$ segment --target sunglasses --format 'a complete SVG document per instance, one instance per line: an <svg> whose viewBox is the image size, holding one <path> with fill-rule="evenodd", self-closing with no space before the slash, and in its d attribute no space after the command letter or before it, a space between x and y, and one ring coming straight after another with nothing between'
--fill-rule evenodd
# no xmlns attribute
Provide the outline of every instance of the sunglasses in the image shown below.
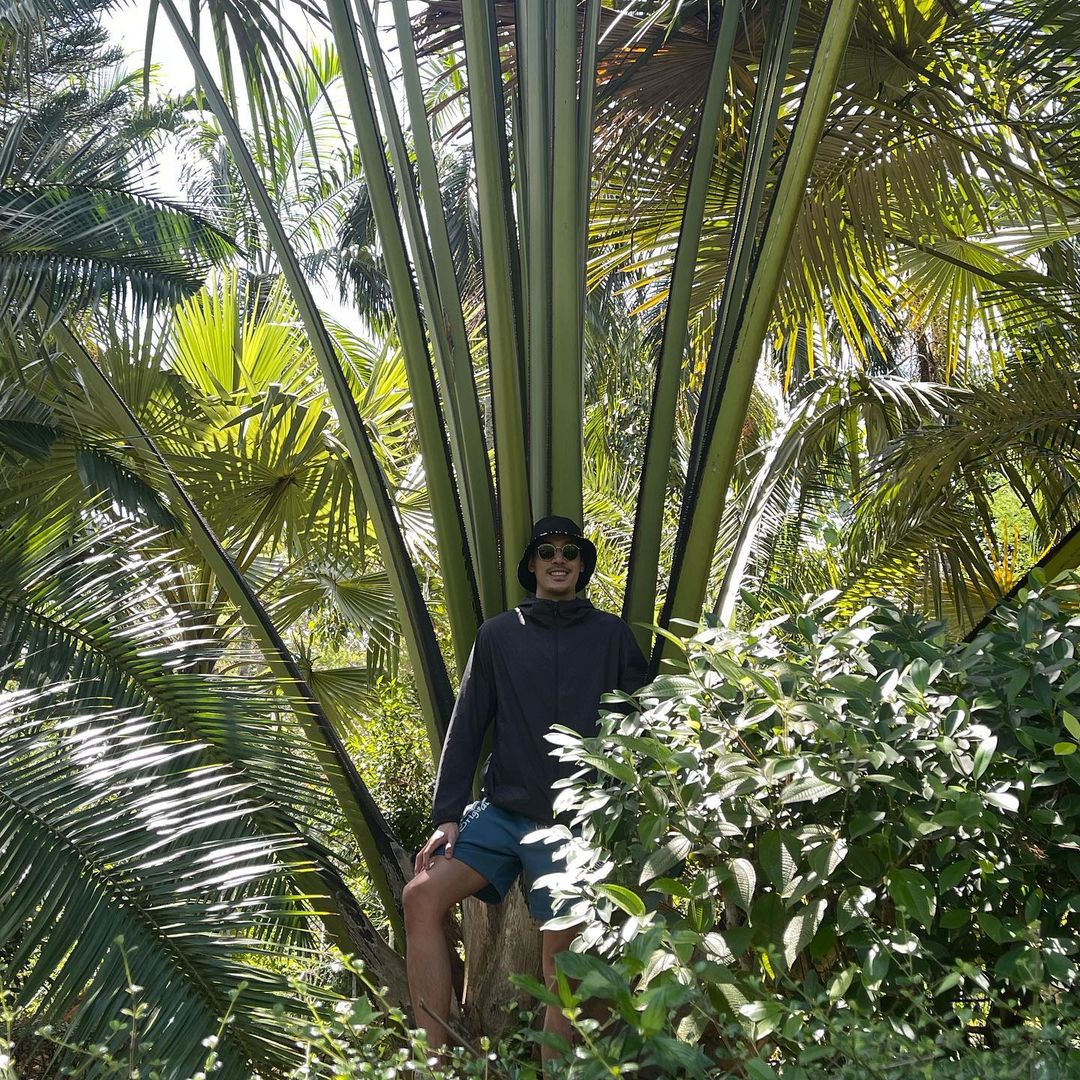
<svg viewBox="0 0 1080 1080"><path fill-rule="evenodd" d="M559 547L549 543L540 543L536 549L536 553L539 558L546 561L552 560L560 552L567 561L572 561L578 558L581 550L579 546L573 543L568 543Z"/></svg>

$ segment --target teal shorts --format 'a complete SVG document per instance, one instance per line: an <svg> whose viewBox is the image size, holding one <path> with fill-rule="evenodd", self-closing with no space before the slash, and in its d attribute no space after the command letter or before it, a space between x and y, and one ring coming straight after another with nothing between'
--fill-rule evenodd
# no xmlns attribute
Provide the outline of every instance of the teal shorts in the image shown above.
<svg viewBox="0 0 1080 1080"><path fill-rule="evenodd" d="M547 886L536 886L535 882L546 875L566 871L566 860L556 854L568 843L564 837L523 840L527 834L551 827L492 804L485 798L466 807L453 856L481 874L489 883L473 895L490 905L502 902L519 875L523 873L530 914L541 923L555 917L553 898ZM441 847L437 854L444 854Z"/></svg>

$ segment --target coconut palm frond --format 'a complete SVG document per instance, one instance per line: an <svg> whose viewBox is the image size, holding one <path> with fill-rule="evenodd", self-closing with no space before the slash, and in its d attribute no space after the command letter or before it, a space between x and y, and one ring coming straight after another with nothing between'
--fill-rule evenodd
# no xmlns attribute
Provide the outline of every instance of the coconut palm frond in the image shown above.
<svg viewBox="0 0 1080 1080"><path fill-rule="evenodd" d="M88 152L101 137L98 131L82 132L75 145L61 143L24 113L0 128L0 310L24 317L36 300L44 298L55 311L88 306L105 299L142 305L175 301L199 289L210 266L233 255L233 242L209 220L189 208L140 191L132 179L132 164L121 160L102 161L99 154Z"/></svg>
<svg viewBox="0 0 1080 1080"><path fill-rule="evenodd" d="M137 709L113 709L96 698L84 699L68 684L0 694L0 831L6 856L0 865L0 892L5 898L0 937L5 943L5 988L38 1026L51 1022L71 1045L103 1045L125 1060L132 1038L150 1042L171 1075L192 1075L207 1063L206 1039L217 1035L221 1075L242 1080L255 1070L285 1067L296 1053L281 1029L279 1010L288 999L286 983L268 961L281 948L280 925L304 926L308 919L277 860L294 842L288 834L265 834L252 824L259 800L236 770L208 763L199 746ZM113 1025L124 1008L133 1009L134 1033ZM52 1066L86 1065L61 1049ZM301 948L293 931L290 949Z"/></svg>
<svg viewBox="0 0 1080 1080"><path fill-rule="evenodd" d="M169 723L191 740L215 748L219 760L241 765L267 804L288 805L291 816L325 832L335 817L317 763L300 750L304 741L273 694L273 683L234 680L210 673L222 662L224 646L216 627L201 624L194 614L175 607L173 587L182 574L172 551L162 549L157 533L116 522L72 538L68 515L56 511L43 520L38 515L6 522L0 542L0 670L10 685L27 688L72 681L84 696L95 696L118 708L137 708L144 714ZM297 784L277 791L283 771L293 776Z"/></svg>

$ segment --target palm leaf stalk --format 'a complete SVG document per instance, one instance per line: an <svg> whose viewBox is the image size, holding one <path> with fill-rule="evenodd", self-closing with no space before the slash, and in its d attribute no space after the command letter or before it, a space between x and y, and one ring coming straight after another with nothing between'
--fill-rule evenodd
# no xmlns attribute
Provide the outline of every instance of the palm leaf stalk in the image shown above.
<svg viewBox="0 0 1080 1080"><path fill-rule="evenodd" d="M367 508L372 512L373 522L394 591L405 639L416 680L417 693L433 747L439 746L452 709L451 689L430 616L403 539L394 508L367 433L329 335L291 245L276 214L243 136L192 36L171 0L160 0L222 130L290 288L338 417L343 441L348 449Z"/></svg>
<svg viewBox="0 0 1080 1080"><path fill-rule="evenodd" d="M584 275L585 266L581 256L581 237L585 235L587 202L581 199L581 178L590 176L591 139L583 145L580 128L592 132L592 113L582 110L579 94L579 37L583 57L595 56L596 47L597 19L585 18L579 35L577 5L554 3L551 58L552 112L550 127L552 147L550 197L551 263L550 356L529 357L549 369L550 425L547 434L550 463L548 495L543 499L551 511L581 522L582 514ZM596 73L581 63L580 81L591 84ZM529 310L530 319L543 318L546 313Z"/></svg>
<svg viewBox="0 0 1080 1080"><path fill-rule="evenodd" d="M824 16L794 128L780 170L764 230L751 265L744 296L746 305L735 327L708 428L709 436L702 442L701 463L693 487L688 486L676 547L671 581L659 622L666 628L675 620L696 620L702 609L727 490L735 466L742 424L792 236L857 9L857 0L831 0Z"/></svg>
<svg viewBox="0 0 1080 1080"><path fill-rule="evenodd" d="M656 361L656 371L644 462L636 510L623 612L642 648L647 649L654 612L664 510L667 494L679 390L688 335L692 289L708 191L742 3L730 2L724 4L708 83L699 118L687 192L672 269L661 343Z"/></svg>
<svg viewBox="0 0 1080 1080"><path fill-rule="evenodd" d="M460 290L453 261L448 226L430 129L426 123L411 126L417 172L438 294L438 304L427 308L435 314L431 322L434 333L445 321L448 338L449 372L442 376L444 393L449 397L458 430L454 440L462 443L455 462L465 490L466 525L470 528L476 578L483 616L490 617L504 608L506 600L502 583L498 541L499 530L494 492ZM413 117L425 116L425 101L412 29L408 12L408 0L393 0L395 30L408 112ZM367 47L374 63L384 64L376 43ZM399 182L397 191L411 191Z"/></svg>
<svg viewBox="0 0 1080 1080"><path fill-rule="evenodd" d="M694 429L687 483L688 488L695 489L705 443L709 441L715 429L710 426L721 396L732 343L746 303L750 265L759 236L762 209L780 117L785 81L802 0L789 0L771 11L748 132L748 149L745 156L720 307L721 313L714 333L701 391L701 403Z"/></svg>
<svg viewBox="0 0 1080 1080"><path fill-rule="evenodd" d="M528 374L529 471L533 517L542 516L551 490L551 403L550 366L544 359L550 356L552 323L543 315L551 309L553 280L551 213L552 148L549 136L553 106L551 47L549 37L548 0L523 0L516 18L519 90L516 115L520 131L514 142L520 145L517 179L523 262L523 300L527 307L525 362Z"/></svg>
<svg viewBox="0 0 1080 1080"><path fill-rule="evenodd" d="M402 134L392 111L392 93L380 50L373 51L374 94L360 49L360 33L378 39L371 15L363 3L356 5L361 18L359 32L350 0L331 0L328 8L373 213L394 301L395 316L408 372L411 395L440 552L440 566L458 668L463 669L481 613L473 573L474 564L451 469L451 451L439 403L420 303L407 251L401 218L412 242L420 290L428 311L432 341L442 372L452 444L460 475L476 478L465 461L465 450L486 460L477 404L468 417L458 414L449 338L438 312L440 296ZM486 557L493 555L491 505L481 489L476 505L465 504L474 525L471 537L484 536ZM397 170L397 200L387 167L386 152L376 113L376 94L382 103L392 160ZM471 483L461 486L467 496L474 493Z"/></svg>
<svg viewBox="0 0 1080 1080"><path fill-rule="evenodd" d="M488 360L492 391L495 467L504 567L504 587L507 600L520 594L510 554L522 550L528 541L530 523L530 496L526 425L525 388L528 376L525 361L525 337L521 329L522 309L520 255L513 227L509 163L505 139L505 107L493 6L485 0L467 0L463 7L466 65L480 222ZM414 125L427 122L426 117L410 117Z"/></svg>
<svg viewBox="0 0 1080 1080"><path fill-rule="evenodd" d="M62 322L54 324L51 331L60 348L69 355L87 383L92 397L114 416L118 428L131 445L150 458L173 496L184 511L188 532L255 639L306 732L345 817L363 853L371 878L395 933L403 933L399 902L405 879L405 856L364 784L333 725L257 595L231 559L149 435L89 353Z"/></svg>

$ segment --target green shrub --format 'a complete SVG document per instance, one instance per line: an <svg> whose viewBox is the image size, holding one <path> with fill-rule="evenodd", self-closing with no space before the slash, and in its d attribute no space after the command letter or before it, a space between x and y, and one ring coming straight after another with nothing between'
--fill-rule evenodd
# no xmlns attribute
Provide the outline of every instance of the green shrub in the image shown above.
<svg viewBox="0 0 1080 1080"><path fill-rule="evenodd" d="M375 687L377 703L364 722L347 741L347 746L357 762L364 780L385 817L391 830L407 850L414 851L424 844L431 832L430 815L434 772L431 749L410 687L400 680L380 679Z"/></svg>
<svg viewBox="0 0 1080 1080"><path fill-rule="evenodd" d="M687 644L687 672L662 676L640 694L641 712L607 715L596 739L561 732L559 753L583 766L558 799L584 825L568 921L588 920L578 954L565 960L564 1003L595 996L609 1001L618 1020L591 1033L596 1049L673 1074L716 1075L758 1053L794 1077L826 1075L810 1069L858 1068L841 1035L890 1024L903 1053L930 1052L933 1068L960 1062L965 1044L1003 1055L1000 1043L1055 1046L1075 1069L1076 1016L1062 1012L1077 983L1080 834L1080 618L1075 617L1079 578L1028 589L970 644L946 642L940 626L881 603L842 620L822 600L804 615L763 621L744 632L705 629Z"/></svg>

